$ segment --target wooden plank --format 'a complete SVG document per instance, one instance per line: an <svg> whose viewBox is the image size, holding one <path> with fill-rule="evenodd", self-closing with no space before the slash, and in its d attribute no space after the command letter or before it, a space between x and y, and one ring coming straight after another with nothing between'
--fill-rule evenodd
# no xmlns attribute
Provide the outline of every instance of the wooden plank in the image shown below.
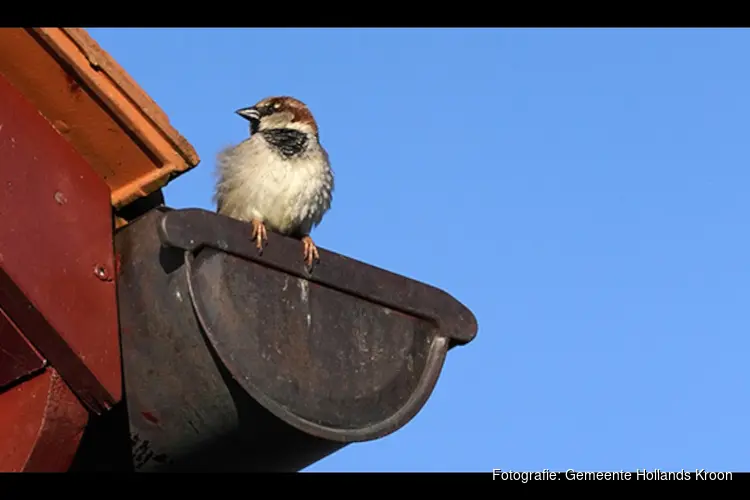
<svg viewBox="0 0 750 500"><path fill-rule="evenodd" d="M63 472L67 471L75 455L88 420L88 414L54 368L46 371L0 395L0 472Z"/></svg>
<svg viewBox="0 0 750 500"><path fill-rule="evenodd" d="M121 399L121 372L113 245L113 221L107 185L21 94L0 76L0 216L3 222L0 226L0 304L7 315L33 345L67 381L73 390L92 411L102 412Z"/></svg>
<svg viewBox="0 0 750 500"><path fill-rule="evenodd" d="M0 309L0 390L24 378L43 370L45 365L45 360L38 354L8 317L2 309Z"/></svg>
<svg viewBox="0 0 750 500"><path fill-rule="evenodd" d="M104 51L82 29L66 28L2 28L0 32L0 74L15 86L80 154L107 184L111 192L110 201L115 208L120 208L163 187L171 180L199 164L199 157L189 142L172 127L164 113L109 55Z"/></svg>

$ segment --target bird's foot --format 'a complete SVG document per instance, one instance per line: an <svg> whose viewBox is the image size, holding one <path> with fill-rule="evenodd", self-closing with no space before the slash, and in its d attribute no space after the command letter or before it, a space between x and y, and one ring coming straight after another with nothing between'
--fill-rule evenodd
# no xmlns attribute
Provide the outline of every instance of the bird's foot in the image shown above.
<svg viewBox="0 0 750 500"><path fill-rule="evenodd" d="M319 254L317 248L315 244L310 236L305 236L302 238L303 248L303 257L306 264L308 268L312 268L313 262L319 260Z"/></svg>
<svg viewBox="0 0 750 500"><path fill-rule="evenodd" d="M252 226L252 234L251 238L255 241L258 251L262 253L264 245L267 244L267 235L266 228L263 222L254 218L251 222Z"/></svg>

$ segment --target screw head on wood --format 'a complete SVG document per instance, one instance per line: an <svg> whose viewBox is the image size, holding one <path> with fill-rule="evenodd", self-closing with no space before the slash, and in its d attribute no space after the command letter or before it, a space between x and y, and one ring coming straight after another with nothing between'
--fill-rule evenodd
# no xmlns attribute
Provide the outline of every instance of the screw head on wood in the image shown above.
<svg viewBox="0 0 750 500"><path fill-rule="evenodd" d="M103 281L108 281L111 279L110 278L105 268L101 265L97 265L94 269L94 273L96 277Z"/></svg>

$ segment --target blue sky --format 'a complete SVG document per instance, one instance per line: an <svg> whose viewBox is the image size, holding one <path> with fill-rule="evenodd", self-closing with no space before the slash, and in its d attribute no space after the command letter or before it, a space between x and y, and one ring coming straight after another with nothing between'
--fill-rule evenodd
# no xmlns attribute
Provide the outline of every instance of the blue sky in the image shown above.
<svg viewBox="0 0 750 500"><path fill-rule="evenodd" d="M291 94L306 102L316 116L337 177L333 208L313 235L319 246L442 288L472 309L480 325L475 342L451 352L432 398L410 424L382 440L352 445L310 467L309 471L488 471L494 468L521 470L749 469L748 386L750 247L748 227L750 68L745 62L750 30L315 29L93 29L89 31L150 94L201 155L202 163L164 190L169 206L212 208L214 156L221 147L245 139L248 125L232 111L272 94Z"/></svg>

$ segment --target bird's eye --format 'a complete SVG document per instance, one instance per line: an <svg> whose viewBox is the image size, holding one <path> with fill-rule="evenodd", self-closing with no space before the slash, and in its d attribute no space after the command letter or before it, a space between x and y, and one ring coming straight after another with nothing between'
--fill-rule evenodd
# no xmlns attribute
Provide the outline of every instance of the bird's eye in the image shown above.
<svg viewBox="0 0 750 500"><path fill-rule="evenodd" d="M280 102L276 102L273 104L273 108L277 110L281 108L281 104Z"/></svg>

